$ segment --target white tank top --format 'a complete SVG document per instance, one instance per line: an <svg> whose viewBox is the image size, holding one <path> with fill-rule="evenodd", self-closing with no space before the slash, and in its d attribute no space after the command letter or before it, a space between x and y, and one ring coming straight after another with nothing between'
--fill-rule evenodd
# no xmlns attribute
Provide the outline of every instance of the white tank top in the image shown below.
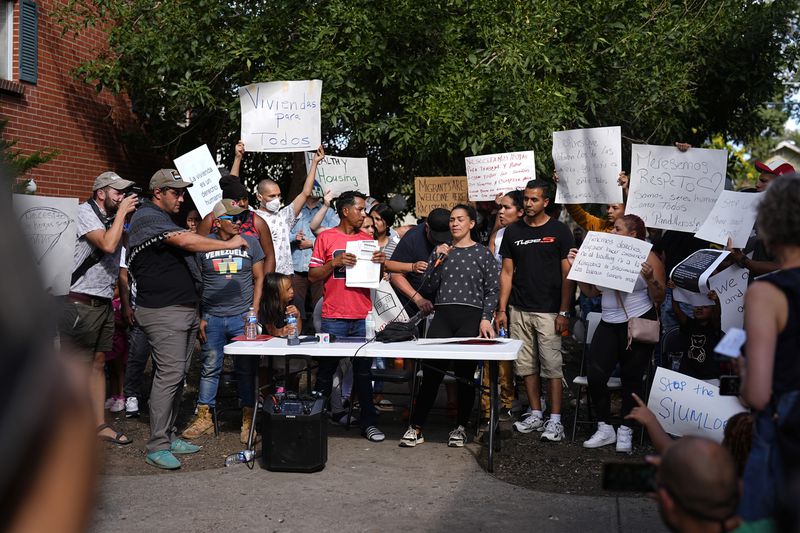
<svg viewBox="0 0 800 533"><path fill-rule="evenodd" d="M640 273L637 279L633 292L629 294L611 289L607 288L602 288L602 320L608 323L618 324L627 322L629 318L639 317L645 314L649 309L653 307L653 303L649 295L646 282ZM620 303L621 301L624 305L624 310Z"/></svg>
<svg viewBox="0 0 800 533"><path fill-rule="evenodd" d="M502 263L503 259L500 253L500 249L505 231L506 227L501 227L498 231L495 236L494 241L494 256L497 262L499 268L502 270Z"/></svg>

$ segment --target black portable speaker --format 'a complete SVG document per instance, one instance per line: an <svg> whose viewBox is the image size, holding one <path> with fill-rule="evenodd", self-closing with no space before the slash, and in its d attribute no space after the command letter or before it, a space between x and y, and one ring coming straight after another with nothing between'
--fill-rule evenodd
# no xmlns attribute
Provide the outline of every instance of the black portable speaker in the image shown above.
<svg viewBox="0 0 800 533"><path fill-rule="evenodd" d="M323 469L327 460L328 426L324 410L324 399L288 399L277 404L265 400L262 433L262 466L271 471L300 472L315 472Z"/></svg>

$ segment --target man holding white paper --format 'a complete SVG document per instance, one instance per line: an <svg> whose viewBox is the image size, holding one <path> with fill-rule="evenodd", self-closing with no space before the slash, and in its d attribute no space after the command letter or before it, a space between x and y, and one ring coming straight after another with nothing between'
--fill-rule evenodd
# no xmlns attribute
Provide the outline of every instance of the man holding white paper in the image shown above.
<svg viewBox="0 0 800 533"><path fill-rule="evenodd" d="M372 307L369 288L349 286L347 270L366 260L346 251L351 242L372 240L360 230L365 218L365 195L356 191L348 191L340 195L335 204L340 220L339 225L323 232L317 236L310 261L308 278L310 283L324 279L321 332L341 337L365 337L365 320ZM378 411L374 408L371 370L372 358L356 357L353 364L358 398L361 408L360 421L363 436L373 442L383 441L386 437L375 425ZM326 396L330 396L334 374L339 362L337 358L320 358L316 389ZM376 243L370 262L382 265L385 261L385 254L379 250ZM341 417L343 413L332 413L333 418ZM381 280L379 271L376 281Z"/></svg>

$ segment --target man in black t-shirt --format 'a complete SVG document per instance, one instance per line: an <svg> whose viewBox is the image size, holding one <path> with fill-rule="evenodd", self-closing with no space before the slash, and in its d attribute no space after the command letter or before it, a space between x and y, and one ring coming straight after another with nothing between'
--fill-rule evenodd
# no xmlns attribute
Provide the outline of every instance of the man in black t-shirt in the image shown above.
<svg viewBox="0 0 800 533"><path fill-rule="evenodd" d="M560 441L565 436L561 421L562 377L561 333L568 329L570 304L574 289L574 283L565 279L570 267L566 257L574 242L572 234L567 226L546 214L548 183L541 181L530 181L524 192L525 216L516 223L507 227L500 249L503 261L500 279L500 297L495 322L497 329L509 327L510 337L523 340L523 347L515 364L516 373L524 379L530 409L513 427L521 432L541 431L541 440ZM540 399L541 389L540 377L547 379L550 387L551 417L545 423Z"/></svg>
<svg viewBox="0 0 800 533"><path fill-rule="evenodd" d="M154 374L149 403L151 436L146 446L146 463L165 469L177 469L181 464L173 454L196 453L201 448L179 439L175 426L184 381L199 326L198 313L199 295L195 281L199 281L199 272L194 253L247 247L246 241L239 235L225 241L200 236L177 225L171 218L179 212L187 188L193 184L183 180L176 170L162 168L149 180L152 200L143 204L132 216L130 228L130 273L137 283L137 307L135 313L136 321L145 332L152 351Z"/></svg>

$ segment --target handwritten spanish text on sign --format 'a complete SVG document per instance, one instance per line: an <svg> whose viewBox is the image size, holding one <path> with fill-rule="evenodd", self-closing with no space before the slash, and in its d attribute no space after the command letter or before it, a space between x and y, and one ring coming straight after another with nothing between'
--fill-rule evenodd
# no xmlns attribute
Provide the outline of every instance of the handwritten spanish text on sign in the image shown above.
<svg viewBox="0 0 800 533"><path fill-rule="evenodd" d="M718 387L683 374L660 367L656 371L648 401L648 407L655 415L661 426L667 433L677 436L692 435L705 437L722 443L726 422L736 414L746 410L735 396L720 396Z"/></svg>
<svg viewBox="0 0 800 533"><path fill-rule="evenodd" d="M59 296L69 293L74 259L73 258L77 237L77 229L76 225L78 200L74 198L61 198L17 194L13 196L13 208L23 234L30 244L44 287L50 294Z"/></svg>
<svg viewBox="0 0 800 533"><path fill-rule="evenodd" d="M469 200L476 201L492 201L498 193L506 193L512 190L524 189L528 181L535 179L535 163L533 151L524 151L499 154L493 154L470 157L465 158L469 195Z"/></svg>
<svg viewBox="0 0 800 533"><path fill-rule="evenodd" d="M571 204L594 203L623 203L622 188L617 184L621 165L621 130L619 126L562 131L553 133L553 145L552 154L556 173L560 176L555 199L557 203Z"/></svg>
<svg viewBox="0 0 800 533"><path fill-rule="evenodd" d="M174 163L182 178L186 181L193 183L193 187L187 188L201 217L204 217L213 210L214 205L222 199L222 192L219 185L220 173L217 166L206 145L203 145L175 159Z"/></svg>
<svg viewBox="0 0 800 533"><path fill-rule="evenodd" d="M319 183L324 192L333 191L334 199L346 191L359 191L366 195L370 194L369 184L368 163L368 158L356 158L333 156L326 155L324 159L317 166L316 182ZM306 170L310 168L315 152L305 152Z"/></svg>
<svg viewBox="0 0 800 533"><path fill-rule="evenodd" d="M252 84L239 89L241 112L241 137L245 143L246 150L261 152L298 152L316 149L321 143L321 120L320 103L322 87L322 80L310 80L306 81L281 81Z"/></svg>
<svg viewBox="0 0 800 533"><path fill-rule="evenodd" d="M634 286L641 271L642 265L648 257L652 244L636 238L600 232L589 232L582 244L572 267L567 277L572 280L588 283L601 287L613 289L628 293L633 292Z"/></svg>
<svg viewBox="0 0 800 533"><path fill-rule="evenodd" d="M721 330L727 332L732 328L743 328L744 297L748 284L749 271L734 264L709 278L709 286L718 296L721 308Z"/></svg>
<svg viewBox="0 0 800 533"><path fill-rule="evenodd" d="M682 153L675 147L645 145L633 145L630 184L626 213L640 216L648 227L695 233L708 215L724 188L728 151L694 148Z"/></svg>
<svg viewBox="0 0 800 533"><path fill-rule="evenodd" d="M744 248L749 238L757 216L757 208L762 196L758 193L735 192L723 190L707 218L696 233L697 238L723 245L727 244L728 236L732 237L734 248Z"/></svg>
<svg viewBox="0 0 800 533"><path fill-rule="evenodd" d="M415 177L415 210L417 217L426 217L434 208L450 209L458 204L469 202L467 176L454 176L450 177Z"/></svg>

